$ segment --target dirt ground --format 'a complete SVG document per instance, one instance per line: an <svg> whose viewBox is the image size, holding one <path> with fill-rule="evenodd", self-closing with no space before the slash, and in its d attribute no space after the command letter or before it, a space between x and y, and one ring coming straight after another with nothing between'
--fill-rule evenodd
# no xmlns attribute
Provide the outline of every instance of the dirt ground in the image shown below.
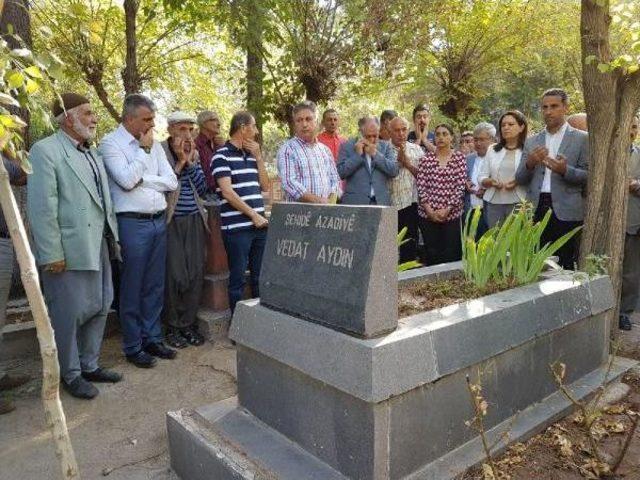
<svg viewBox="0 0 640 480"><path fill-rule="evenodd" d="M587 438L577 424L575 414L571 414L523 444L517 444L504 454L497 456L495 460L501 473L495 480L575 480L587 478L598 478L594 474L592 459L587 453ZM623 376L622 382L630 387L627 395L613 404L600 423L602 436L598 448L602 458L614 465L633 422L624 412L632 411L637 413L640 409L640 369L636 368ZM632 480L640 480L640 426L635 432L616 475L602 478ZM623 356L640 360L640 314L636 313L632 318L634 326L631 332L620 332L621 345L617 354ZM475 468L460 476L459 480L487 480L478 468Z"/></svg>
<svg viewBox="0 0 640 480"><path fill-rule="evenodd" d="M176 360L160 360L158 365L151 370L139 369L124 361L120 351L118 335L105 340L101 361L102 365L123 373L124 381L113 385L99 385L100 395L92 401L78 400L63 392L62 399L82 479L135 480L177 480L169 468L165 421L165 413L172 410L203 405L235 395L235 350L228 344L206 344L201 347L190 347L180 351ZM39 357L35 356L1 364L11 372L29 373L33 380L12 395L18 409L0 417L0 480L44 480L61 478L49 433L45 426L44 414L39 396L41 370Z"/></svg>

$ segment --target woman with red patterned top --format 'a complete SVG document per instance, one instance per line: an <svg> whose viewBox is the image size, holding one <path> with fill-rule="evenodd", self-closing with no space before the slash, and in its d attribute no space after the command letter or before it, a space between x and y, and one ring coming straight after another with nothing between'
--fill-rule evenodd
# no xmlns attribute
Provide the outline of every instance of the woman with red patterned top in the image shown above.
<svg viewBox="0 0 640 480"><path fill-rule="evenodd" d="M461 229L460 218L462 214L466 177L466 160L464 154L452 149L454 138L453 130L449 125L441 124L435 128L435 137L436 151L427 153L421 158L417 179L417 186L419 201L419 226L425 243L425 257L422 261L427 265L458 261L461 257Z"/></svg>

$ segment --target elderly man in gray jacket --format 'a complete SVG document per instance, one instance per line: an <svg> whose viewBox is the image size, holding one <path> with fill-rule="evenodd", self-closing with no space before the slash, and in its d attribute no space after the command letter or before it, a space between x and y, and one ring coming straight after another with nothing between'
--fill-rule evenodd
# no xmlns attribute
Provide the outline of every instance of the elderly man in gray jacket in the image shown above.
<svg viewBox="0 0 640 480"><path fill-rule="evenodd" d="M399 172L399 167L390 143L386 141L379 141L379 123L378 118L371 116L361 118L358 123L360 134L359 139L352 139L344 143L340 148L338 158L337 169L340 176L346 183L345 191L341 199L341 203L356 205L391 205L391 199L387 183L389 179L397 176Z"/></svg>
<svg viewBox="0 0 640 480"><path fill-rule="evenodd" d="M542 98L542 112L546 127L542 132L528 139L525 144L522 159L517 170L515 179L518 184L527 187L527 200L532 203L535 209L535 221L541 220L550 208L552 216L541 238L542 245L554 241L583 223L583 199L587 183L588 165L588 134L569 126L566 120L568 109L568 97L565 91L557 88L545 91ZM566 269L573 269L578 257L579 236L575 235L558 252L561 266Z"/></svg>
<svg viewBox="0 0 640 480"><path fill-rule="evenodd" d="M623 267L619 323L619 328L623 330L631 330L630 314L635 310L640 294L640 148L632 144L637 136L640 122L640 113L634 117L631 130L631 156L629 162L629 192L627 212Z"/></svg>
<svg viewBox="0 0 640 480"><path fill-rule="evenodd" d="M86 98L77 94L62 94L62 106L57 100L52 109L60 128L56 133L36 143L29 153L34 172L28 178L28 211L37 261L42 268L43 289L56 339L62 384L74 397L91 399L99 392L91 382L117 382L122 378L118 373L100 368L98 361L106 319L113 297L109 252L118 257L118 229L111 201L107 176L101 157L89 143L95 136L97 122L95 114Z"/></svg>

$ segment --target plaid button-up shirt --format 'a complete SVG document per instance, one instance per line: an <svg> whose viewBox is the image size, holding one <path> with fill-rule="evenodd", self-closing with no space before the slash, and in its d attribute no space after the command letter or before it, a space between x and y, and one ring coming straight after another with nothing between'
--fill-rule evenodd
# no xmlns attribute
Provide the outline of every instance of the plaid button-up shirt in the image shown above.
<svg viewBox="0 0 640 480"><path fill-rule="evenodd" d="M389 179L388 183L392 204L399 210L403 209L418 201L416 180L412 173L406 168L400 164L399 176ZM414 167L418 168L420 163L420 159L425 155L421 147L413 143L407 142L405 146L405 156ZM397 161L398 148L392 144L392 147Z"/></svg>
<svg viewBox="0 0 640 480"><path fill-rule="evenodd" d="M328 147L319 142L308 143L297 137L293 137L285 142L280 149L277 156L278 169L286 201L297 201L307 192L327 199L332 193L340 194L340 178L337 171L332 154Z"/></svg>

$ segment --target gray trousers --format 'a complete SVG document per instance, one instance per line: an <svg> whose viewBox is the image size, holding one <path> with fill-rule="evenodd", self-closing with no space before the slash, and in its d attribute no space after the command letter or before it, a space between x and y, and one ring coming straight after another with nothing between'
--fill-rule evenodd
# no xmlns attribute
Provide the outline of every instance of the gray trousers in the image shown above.
<svg viewBox="0 0 640 480"><path fill-rule="evenodd" d="M11 287L14 262L14 253L11 239L0 238L0 349L2 349L3 336L2 333L6 320L6 308ZM4 375L4 371L0 370L0 378Z"/></svg>
<svg viewBox="0 0 640 480"><path fill-rule="evenodd" d="M101 263L99 271L68 270L58 274L42 272L43 290L55 336L62 379L69 384L83 372L91 372L98 368L98 360L108 311L113 299L113 289L111 275L111 269L106 241L103 240L101 250Z"/></svg>
<svg viewBox="0 0 640 480"><path fill-rule="evenodd" d="M510 215L517 204L497 204L486 202L484 210L486 221L489 228L494 227L498 222L502 222Z"/></svg>
<svg viewBox="0 0 640 480"><path fill-rule="evenodd" d="M620 312L628 314L632 313L635 309L639 299L640 291L640 235L632 235L626 234L625 238L621 297Z"/></svg>
<svg viewBox="0 0 640 480"><path fill-rule="evenodd" d="M167 256L165 290L165 301L163 311L164 322L167 326L180 329L188 327L196 323L203 283L205 263L205 247L206 233L202 218L198 213L190 215L173 217L167 228Z"/></svg>

